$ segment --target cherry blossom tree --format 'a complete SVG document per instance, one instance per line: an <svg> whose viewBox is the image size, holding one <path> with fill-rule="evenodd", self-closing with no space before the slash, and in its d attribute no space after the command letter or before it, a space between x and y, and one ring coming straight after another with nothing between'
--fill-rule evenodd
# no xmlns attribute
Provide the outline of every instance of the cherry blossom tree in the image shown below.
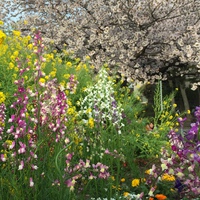
<svg viewBox="0 0 200 200"><path fill-rule="evenodd" d="M6 20L12 16L21 16L20 20L13 26L19 28L23 31L28 31L35 27L41 29L47 42L53 39L57 48L60 49L63 44L67 44L68 49L74 51L77 56L82 57L89 55L97 68L106 62L113 70L116 70L133 80L143 80L154 81L157 79L167 79L181 77L190 75L194 77L193 89L196 89L200 84L200 79L199 75L200 69L200 0L36 0L17 0L13 1L9 0L3 0L0 4L2 18Z"/></svg>

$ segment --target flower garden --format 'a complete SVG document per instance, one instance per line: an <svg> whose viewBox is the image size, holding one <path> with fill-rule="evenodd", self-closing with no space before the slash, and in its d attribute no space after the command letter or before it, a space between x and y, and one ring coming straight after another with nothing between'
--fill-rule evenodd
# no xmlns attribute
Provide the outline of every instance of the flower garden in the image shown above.
<svg viewBox="0 0 200 200"><path fill-rule="evenodd" d="M124 78L110 73L109 66L104 65L96 74L88 56L83 60L77 58L63 47L62 52L57 52L49 46L44 44L40 32L35 31L32 36L22 36L19 31L5 33L1 22L0 39L0 164L1 171L0 184L1 199L17 200L46 199L67 199L71 200L76 199L119 199L178 200L197 199L200 195L200 133L199 129L200 119L200 107L197 106L194 114L195 120L188 131L184 131L184 125L188 111L180 114L176 112L176 104L172 103L176 91L160 100L160 90L157 86L154 94L154 118L145 115L145 105L141 100L141 93L139 89L132 91L129 86L123 87Z"/></svg>

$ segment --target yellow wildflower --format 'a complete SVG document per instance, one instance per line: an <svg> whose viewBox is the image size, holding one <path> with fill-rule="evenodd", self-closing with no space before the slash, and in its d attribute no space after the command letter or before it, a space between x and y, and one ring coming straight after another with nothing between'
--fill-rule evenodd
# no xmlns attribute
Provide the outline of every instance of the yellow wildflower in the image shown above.
<svg viewBox="0 0 200 200"><path fill-rule="evenodd" d="M51 71L49 75L52 77L55 77L56 75L56 71L52 71L52 73Z"/></svg>
<svg viewBox="0 0 200 200"><path fill-rule="evenodd" d="M68 98L67 103L69 106L72 106L72 103Z"/></svg>
<svg viewBox="0 0 200 200"><path fill-rule="evenodd" d="M139 186L140 182L140 179L133 179L132 182L132 187L134 187Z"/></svg>
<svg viewBox="0 0 200 200"><path fill-rule="evenodd" d="M83 64L83 68L87 71L88 71L87 66L86 64Z"/></svg>
<svg viewBox="0 0 200 200"><path fill-rule="evenodd" d="M91 112L93 110L90 108L89 107L86 111L87 114Z"/></svg>
<svg viewBox="0 0 200 200"><path fill-rule="evenodd" d="M9 64L9 69L13 69L14 67L14 65L11 61Z"/></svg>
<svg viewBox="0 0 200 200"><path fill-rule="evenodd" d="M121 182L125 182L125 178L123 178L122 177Z"/></svg>
<svg viewBox="0 0 200 200"><path fill-rule="evenodd" d="M0 92L0 104L4 102L6 98L3 92Z"/></svg>
<svg viewBox="0 0 200 200"><path fill-rule="evenodd" d="M162 180L167 181L175 181L175 177L172 175L170 175L166 173L165 172L162 176Z"/></svg>
<svg viewBox="0 0 200 200"><path fill-rule="evenodd" d="M43 84L47 81L43 78L40 78L39 81L39 82Z"/></svg>
<svg viewBox="0 0 200 200"><path fill-rule="evenodd" d="M71 107L73 108L68 108L67 113L67 114L72 115L75 113L75 107Z"/></svg>
<svg viewBox="0 0 200 200"><path fill-rule="evenodd" d="M33 44L29 44L27 47L29 47L27 48L31 50L33 48Z"/></svg>
<svg viewBox="0 0 200 200"><path fill-rule="evenodd" d="M66 63L67 67L71 67L72 65L72 63L70 62L68 62Z"/></svg>
<svg viewBox="0 0 200 200"><path fill-rule="evenodd" d="M79 65L76 67L76 71L79 71L81 69L81 65Z"/></svg>
<svg viewBox="0 0 200 200"><path fill-rule="evenodd" d="M14 30L13 33L14 36L20 37L21 33L22 32L18 31Z"/></svg>
<svg viewBox="0 0 200 200"><path fill-rule="evenodd" d="M150 169L149 169L145 171L146 174L150 174Z"/></svg>
<svg viewBox="0 0 200 200"><path fill-rule="evenodd" d="M17 52L16 50L13 54L14 57L17 57L19 54L18 50Z"/></svg>
<svg viewBox="0 0 200 200"><path fill-rule="evenodd" d="M70 74L65 74L62 76L66 79L68 79L70 76Z"/></svg>
<svg viewBox="0 0 200 200"><path fill-rule="evenodd" d="M128 197L129 195L129 193L128 192L124 192L123 195L124 197Z"/></svg>
<svg viewBox="0 0 200 200"><path fill-rule="evenodd" d="M2 21L0 21L0 25L4 25L4 22Z"/></svg>
<svg viewBox="0 0 200 200"><path fill-rule="evenodd" d="M6 34L2 31L0 29L0 46L2 44L6 37Z"/></svg>
<svg viewBox="0 0 200 200"><path fill-rule="evenodd" d="M88 126L91 128L95 127L94 126L94 119L92 118L91 117L88 121Z"/></svg>

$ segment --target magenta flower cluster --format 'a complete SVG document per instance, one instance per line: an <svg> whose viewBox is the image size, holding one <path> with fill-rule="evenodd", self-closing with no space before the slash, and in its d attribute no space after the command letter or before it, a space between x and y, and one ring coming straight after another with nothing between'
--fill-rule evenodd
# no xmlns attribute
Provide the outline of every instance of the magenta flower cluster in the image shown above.
<svg viewBox="0 0 200 200"><path fill-rule="evenodd" d="M67 179L65 182L68 188L69 186L70 190L74 190L75 185L79 179L80 180L82 177L83 179L88 178L89 180L98 179L96 178L105 179L109 178L110 174L109 175L108 169L109 167L99 162L96 164L90 164L90 160L86 159L86 162L84 162L81 158L79 162L79 163L74 166L71 166L72 160L74 154L72 153L68 153L66 156L66 163L67 165L65 169L66 174L64 175ZM83 189L84 188L80 188L84 186L80 185L79 184L79 189ZM66 177L70 176L70 178L68 178Z"/></svg>
<svg viewBox="0 0 200 200"><path fill-rule="evenodd" d="M165 173L172 175L177 178L174 186L177 191L180 198L186 197L190 199L194 198L199 197L200 193L200 176L199 172L200 162L200 128L199 130L200 124L200 107L196 107L194 114L196 118L196 122L192 123L190 129L184 132L176 132L173 130L170 131L168 135L171 146L172 152L167 151L164 147L162 150L161 167L160 169L154 165L150 171L150 175L154 177L158 182L160 174ZM180 123L182 131L183 125L185 119L177 119Z"/></svg>

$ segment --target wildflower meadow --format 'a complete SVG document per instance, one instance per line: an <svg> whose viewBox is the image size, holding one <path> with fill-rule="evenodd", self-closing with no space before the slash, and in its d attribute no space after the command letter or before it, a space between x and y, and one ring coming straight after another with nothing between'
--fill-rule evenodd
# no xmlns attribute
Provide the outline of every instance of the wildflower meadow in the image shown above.
<svg viewBox="0 0 200 200"><path fill-rule="evenodd" d="M105 64L97 71L90 61L90 57L86 56L83 60L74 56L73 52L68 51L64 44L62 51L58 52L44 42L40 31L36 30L29 36L23 36L20 31L5 31L1 22L0 39L0 169L0 199L5 200L73 200L77 199L100 200L113 199L141 200L145 199L152 200L184 200L197 199L200 195L200 173L199 169L200 163L200 108L197 104L195 111L191 114L196 118L187 132L184 128L184 124L190 111L180 113L175 110L177 106L173 101L176 94L176 90L160 100L161 90L158 82L154 94L154 117L148 117L145 111L147 104L142 101L142 88L133 80L124 87L125 77L110 71L109 66Z"/></svg>

